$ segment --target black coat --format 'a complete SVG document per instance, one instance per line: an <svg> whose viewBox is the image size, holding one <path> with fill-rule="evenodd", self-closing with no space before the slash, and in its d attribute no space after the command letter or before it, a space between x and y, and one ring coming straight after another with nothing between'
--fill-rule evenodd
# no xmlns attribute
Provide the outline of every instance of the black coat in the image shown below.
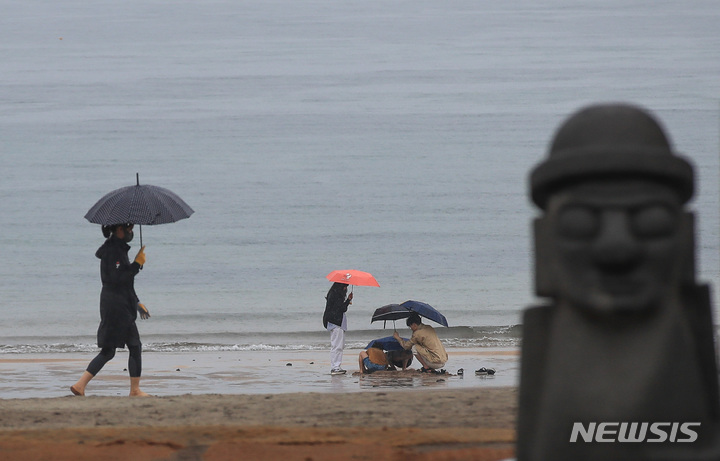
<svg viewBox="0 0 720 461"><path fill-rule="evenodd" d="M135 321L137 317L137 305L139 301L134 289L134 278L141 268L137 262L130 263L127 254L131 246L112 234L96 252L96 256L101 260L100 267L102 286L100 301L100 312L101 320L97 334L97 342L99 347L114 347L137 346L141 344L137 327Z"/></svg>
<svg viewBox="0 0 720 461"><path fill-rule="evenodd" d="M343 318L343 314L347 311L350 301L345 298L347 285L335 282L330 289L326 297L326 306L323 317L323 324L326 329L329 322L341 327Z"/></svg>

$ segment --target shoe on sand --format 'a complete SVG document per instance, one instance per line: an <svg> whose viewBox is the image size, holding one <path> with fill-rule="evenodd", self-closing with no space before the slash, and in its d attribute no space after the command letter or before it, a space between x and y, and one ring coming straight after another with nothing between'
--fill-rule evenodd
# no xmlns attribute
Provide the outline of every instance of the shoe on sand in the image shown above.
<svg viewBox="0 0 720 461"><path fill-rule="evenodd" d="M337 369L332 369L330 374L333 375L341 375L346 374L347 371L343 369L339 368L335 368Z"/></svg>
<svg viewBox="0 0 720 461"><path fill-rule="evenodd" d="M421 373L440 374L445 374L446 372L444 369L438 370L435 369L422 367L420 370Z"/></svg>
<svg viewBox="0 0 720 461"><path fill-rule="evenodd" d="M482 367L474 372L477 375L494 375L495 373L495 369Z"/></svg>

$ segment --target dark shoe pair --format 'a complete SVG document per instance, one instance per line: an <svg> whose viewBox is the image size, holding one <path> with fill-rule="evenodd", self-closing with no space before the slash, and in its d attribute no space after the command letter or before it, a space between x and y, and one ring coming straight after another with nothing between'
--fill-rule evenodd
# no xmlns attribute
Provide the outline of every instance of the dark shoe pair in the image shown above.
<svg viewBox="0 0 720 461"><path fill-rule="evenodd" d="M423 373L439 374L441 375L446 374L446 370L444 369L439 370L439 371L434 369L422 367L420 370Z"/></svg>
<svg viewBox="0 0 720 461"><path fill-rule="evenodd" d="M494 375L495 373L495 369L482 367L474 372L477 375Z"/></svg>

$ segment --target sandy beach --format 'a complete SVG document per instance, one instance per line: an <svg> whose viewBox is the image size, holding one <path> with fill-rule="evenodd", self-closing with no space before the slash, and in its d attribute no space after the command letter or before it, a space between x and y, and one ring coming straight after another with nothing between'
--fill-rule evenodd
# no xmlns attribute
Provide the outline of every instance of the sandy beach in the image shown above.
<svg viewBox="0 0 720 461"><path fill-rule="evenodd" d="M512 458L516 409L517 350L453 350L446 375L426 375L413 370L360 376L346 358L347 376L328 376L327 351L273 351L233 353L148 354L142 388L155 396L148 398L128 398L127 394L126 355L120 353L87 388L88 397L71 397L66 389L81 372L88 357L71 358L59 355L32 357L26 355L1 357L0 450L6 460L66 459L171 460L281 459L286 460L401 459L413 455L413 459L496 460ZM483 366L497 369L495 376L475 376L474 369ZM356 351L346 351L346 357L356 357ZM467 370L458 376L458 367Z"/></svg>
<svg viewBox="0 0 720 461"><path fill-rule="evenodd" d="M140 398L107 397L7 400L0 403L1 414L0 447L5 460L61 460L94 459L141 460L176 459L229 460L233 459L286 460L402 459L410 455L415 459L461 459L494 460L505 459L513 454L514 426L516 393L514 388L488 388L479 390L436 391L432 390L348 393L335 395L312 393L296 393L269 395L214 395Z"/></svg>

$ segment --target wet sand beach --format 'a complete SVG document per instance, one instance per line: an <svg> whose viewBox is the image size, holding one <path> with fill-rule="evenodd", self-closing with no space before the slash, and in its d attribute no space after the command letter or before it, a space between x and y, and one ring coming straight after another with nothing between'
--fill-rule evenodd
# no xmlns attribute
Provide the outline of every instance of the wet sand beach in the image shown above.
<svg viewBox="0 0 720 461"><path fill-rule="evenodd" d="M357 359L360 350L346 349L343 365L349 374L342 376L329 376L329 350L290 350L171 352L143 354L143 367L142 388L155 396L174 396L188 394L269 394L299 392L324 392L341 393L383 389L427 389L448 390L516 386L518 370L518 348L450 348L446 375L429 375L417 373L359 375ZM93 353L73 354L0 354L0 399L62 397L68 395L70 386L76 381L93 357ZM129 387L127 368L128 353L126 349L118 349L117 354L90 383L87 390L87 396L125 396ZM476 376L473 371L482 367L497 369L494 376ZM416 362L410 368L420 368ZM457 375L461 367L465 374Z"/></svg>
<svg viewBox="0 0 720 461"><path fill-rule="evenodd" d="M0 402L0 447L4 459L102 459L165 460L183 459L214 460L247 459L319 460L368 459L475 459L500 460L513 456L516 392L517 350L452 350L446 375L426 375L413 370L360 376L348 361L360 351L346 351L347 376L328 376L327 351L273 351L230 353L148 354L143 389L155 395L148 398L128 398L127 374L122 369L127 356L120 353L87 388L87 397L74 397L56 385L71 385L86 364L86 357L72 358L55 355L39 357L17 356L0 358L3 398ZM496 367L495 376L476 376L474 366ZM457 376L457 369L465 365L465 375ZM48 398L36 396L45 388ZM10 390L27 385L28 391Z"/></svg>

